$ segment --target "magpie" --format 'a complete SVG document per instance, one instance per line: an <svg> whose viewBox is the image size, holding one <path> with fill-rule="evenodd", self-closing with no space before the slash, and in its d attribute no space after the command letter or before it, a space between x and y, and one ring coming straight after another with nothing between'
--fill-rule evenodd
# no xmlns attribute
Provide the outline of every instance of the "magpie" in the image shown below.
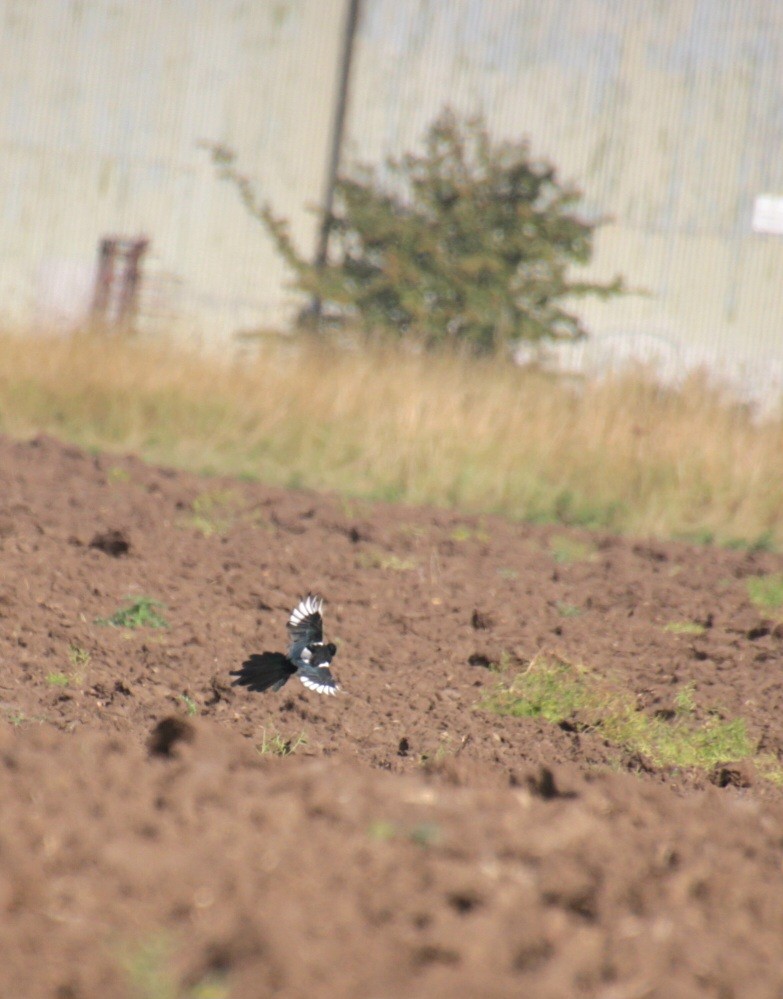
<svg viewBox="0 0 783 999"><path fill-rule="evenodd" d="M297 605L292 612L287 624L290 642L287 654L266 651L260 654L254 654L244 661L241 668L230 673L234 678L232 685L246 686L250 691L261 692L268 690L278 691L284 686L290 677L296 675L305 687L322 694L333 695L340 689L329 669L331 662L337 651L334 643L323 643L322 598L308 593Z"/></svg>

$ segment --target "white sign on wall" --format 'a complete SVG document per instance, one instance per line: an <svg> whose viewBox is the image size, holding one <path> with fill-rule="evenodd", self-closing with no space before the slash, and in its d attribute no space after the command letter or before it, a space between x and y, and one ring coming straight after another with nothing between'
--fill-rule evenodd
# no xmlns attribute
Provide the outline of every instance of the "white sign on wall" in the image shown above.
<svg viewBox="0 0 783 999"><path fill-rule="evenodd" d="M752 220L752 230L758 233L778 235L783 235L783 195L762 194L755 197Z"/></svg>

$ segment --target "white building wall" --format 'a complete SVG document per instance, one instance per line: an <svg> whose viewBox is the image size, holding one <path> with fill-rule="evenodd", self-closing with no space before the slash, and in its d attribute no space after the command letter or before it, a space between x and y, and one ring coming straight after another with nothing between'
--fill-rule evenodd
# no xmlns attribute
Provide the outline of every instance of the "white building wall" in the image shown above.
<svg viewBox="0 0 783 999"><path fill-rule="evenodd" d="M259 223L249 216L232 187L219 179L201 140L222 142L238 151L240 169L252 177L258 193L291 221L293 234L304 250L314 246L316 220L305 208L321 200L343 24L342 0L0 0L0 220L0 318L8 325L69 325L83 313L91 300L99 239L105 235L148 236L152 246L145 260L143 319L149 327L220 339L244 327L281 323L291 314L292 296L285 286L290 278Z"/></svg>

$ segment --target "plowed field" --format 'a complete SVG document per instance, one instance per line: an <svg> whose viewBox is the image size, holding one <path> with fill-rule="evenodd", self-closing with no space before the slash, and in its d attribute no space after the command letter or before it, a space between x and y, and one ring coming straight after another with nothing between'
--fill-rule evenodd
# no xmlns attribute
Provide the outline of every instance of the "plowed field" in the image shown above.
<svg viewBox="0 0 783 999"><path fill-rule="evenodd" d="M131 457L96 456L39 437L27 443L0 439L0 995L27 999L335 997L783 997L783 792L749 759L702 768L666 765L586 722L500 715L486 701L536 661L581 664L635 700L640 717L674 719L684 703L696 722L743 719L757 759L783 760L783 632L778 611L751 602L748 579L782 572L781 556L619 538L433 510L394 507L151 468ZM293 680L279 693L256 694L230 686L230 674L250 652L285 649L285 621L295 602L310 590L324 595L326 636L339 646L332 668L344 691L322 698Z"/></svg>

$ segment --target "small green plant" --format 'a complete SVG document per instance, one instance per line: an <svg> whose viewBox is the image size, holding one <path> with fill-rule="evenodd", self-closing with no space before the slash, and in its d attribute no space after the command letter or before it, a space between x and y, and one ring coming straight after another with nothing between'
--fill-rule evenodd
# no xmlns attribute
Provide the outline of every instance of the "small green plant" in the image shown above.
<svg viewBox="0 0 783 999"><path fill-rule="evenodd" d="M422 847L436 846L442 838L442 829L435 823L426 822L418 823L406 829L388 820L380 819L372 822L368 829L368 834L372 839L382 842L386 842L403 837Z"/></svg>
<svg viewBox="0 0 783 999"><path fill-rule="evenodd" d="M100 625L131 629L144 628L168 628L168 623L158 609L166 607L163 603L153 598L143 596L138 598L126 597L126 605L120 608L107 618L97 618L96 623Z"/></svg>
<svg viewBox="0 0 783 999"><path fill-rule="evenodd" d="M341 495L343 496L337 497L343 516L347 519L356 520L370 514L372 510L372 505L367 499L362 497Z"/></svg>
<svg viewBox="0 0 783 999"><path fill-rule="evenodd" d="M469 738L469 736L463 736L459 744L456 744L452 735L448 732L440 732L439 741L434 753L429 752L421 753L418 758L418 765L423 767L430 763L439 763L449 757L456 755L461 749ZM495 672L498 668L497 664L490 663L489 668Z"/></svg>
<svg viewBox="0 0 783 999"><path fill-rule="evenodd" d="M756 756L754 760L758 774L764 779L774 784L778 787L783 787L783 768L777 757L771 753L763 753Z"/></svg>
<svg viewBox="0 0 783 999"><path fill-rule="evenodd" d="M783 607L783 573L753 576L747 578L746 583L748 595L752 603L759 609L763 611L776 611Z"/></svg>
<svg viewBox="0 0 783 999"><path fill-rule="evenodd" d="M706 630L704 626L696 622L688 621L673 621L665 624L664 631L679 635L684 635L699 636L704 634Z"/></svg>
<svg viewBox="0 0 783 999"><path fill-rule="evenodd" d="M418 823L409 830L408 835L411 841L423 847L430 847L438 844L442 837L442 832L439 826L434 823Z"/></svg>
<svg viewBox="0 0 783 999"><path fill-rule="evenodd" d="M231 527L236 520L238 500L237 494L231 490L216 490L203 492L192 501L190 513L181 517L178 521L179 526L188 527L194 529L206 537L225 534Z"/></svg>
<svg viewBox="0 0 783 999"><path fill-rule="evenodd" d="M563 661L539 658L523 673L498 687L482 705L486 708L501 714L522 717L541 718L553 724L568 722L596 732L610 743L646 756L659 766L694 767L709 769L718 763L754 757L755 747L748 735L744 718L726 720L713 713L708 713L703 721L699 719L693 686L689 684L680 690L675 699L674 717L659 715L651 716L640 710L631 694L584 667Z"/></svg>
<svg viewBox="0 0 783 999"><path fill-rule="evenodd" d="M391 553L386 553L374 550L359 553L357 560L359 565L364 568L379 568L386 571L401 572L411 571L417 567L417 562L413 559L409 559L401 558Z"/></svg>
<svg viewBox="0 0 783 999"><path fill-rule="evenodd" d="M59 687L66 687L69 683L69 678L66 674L58 672L50 672L46 677L46 681L49 685Z"/></svg>
<svg viewBox="0 0 783 999"><path fill-rule="evenodd" d="M716 539L714 531L706 528L677 532L674 533L674 537L680 540L688 542L695 545L704 546L710 546L714 544Z"/></svg>
<svg viewBox="0 0 783 999"><path fill-rule="evenodd" d="M131 945L125 945L118 948L119 961L127 977L131 999L229 999L228 986L222 975L210 974L187 989L178 987L171 965L174 947L168 934L160 933Z"/></svg>
<svg viewBox="0 0 783 999"><path fill-rule="evenodd" d="M567 535L554 535L550 541L550 552L555 561L561 564L567 564L595 559L596 549L592 544L571 537Z"/></svg>
<svg viewBox="0 0 783 999"><path fill-rule="evenodd" d="M77 686L81 686L84 683L91 660L91 653L87 650L72 643L68 646L67 657L70 665L69 680Z"/></svg>
<svg viewBox="0 0 783 999"><path fill-rule="evenodd" d="M169 966L171 958L171 947L167 935L153 936L131 947L124 948L120 955L120 960L128 979L133 999L178 999L176 986Z"/></svg>
<svg viewBox="0 0 783 999"><path fill-rule="evenodd" d="M230 999L229 987L223 974L217 973L209 974L209 975L191 987L182 999Z"/></svg>
<svg viewBox="0 0 783 999"><path fill-rule="evenodd" d="M27 724L42 724L47 722L47 717L40 715L30 716L20 709L14 707L9 706L5 707L0 707L0 710L10 724L15 727L21 727Z"/></svg>
<svg viewBox="0 0 783 999"><path fill-rule="evenodd" d="M129 482L131 478L130 473L126 470L118 466L112 466L107 473L107 479L110 484L119 484Z"/></svg>
<svg viewBox="0 0 783 999"><path fill-rule="evenodd" d="M287 739L279 733L273 732L268 735L265 728L262 732L262 738L260 743L256 745L256 751L261 755L272 755L284 757L292 754L307 743L307 735L303 732L291 739Z"/></svg>
<svg viewBox="0 0 783 999"><path fill-rule="evenodd" d="M766 552L774 553L778 550L774 532L768 529L752 539L738 538L729 539L724 545L731 550L744 550L751 553Z"/></svg>
<svg viewBox="0 0 783 999"><path fill-rule="evenodd" d="M390 841L396 837L398 833L396 825L390 821L381 819L372 822L368 829L368 834L372 839L384 842Z"/></svg>
<svg viewBox="0 0 783 999"><path fill-rule="evenodd" d="M476 540L484 542L489 541L489 534L483 528L474 528L464 524L459 524L450 533L451 540L458 542L463 542L471 540Z"/></svg>
<svg viewBox="0 0 783 999"><path fill-rule="evenodd" d="M556 601L555 605L558 612L563 618L570 618L580 616L583 612L581 607L562 601Z"/></svg>
<svg viewBox="0 0 783 999"><path fill-rule="evenodd" d="M187 715L191 717L198 715L198 706L195 700L187 694L183 693L180 698L185 706Z"/></svg>
<svg viewBox="0 0 783 999"><path fill-rule="evenodd" d="M69 662L74 669L81 669L85 668L89 665L91 658L91 653L87 650L77 645L70 644L68 648L67 654Z"/></svg>
<svg viewBox="0 0 783 999"><path fill-rule="evenodd" d="M428 526L419 524L402 524L399 528L400 537L407 538L412 537L418 539L422 539L428 537L430 533L430 529Z"/></svg>
<svg viewBox="0 0 783 999"><path fill-rule="evenodd" d="M518 571L514 569L505 567L499 567L497 571L498 576L503 579L509 581L517 579L519 575Z"/></svg>

